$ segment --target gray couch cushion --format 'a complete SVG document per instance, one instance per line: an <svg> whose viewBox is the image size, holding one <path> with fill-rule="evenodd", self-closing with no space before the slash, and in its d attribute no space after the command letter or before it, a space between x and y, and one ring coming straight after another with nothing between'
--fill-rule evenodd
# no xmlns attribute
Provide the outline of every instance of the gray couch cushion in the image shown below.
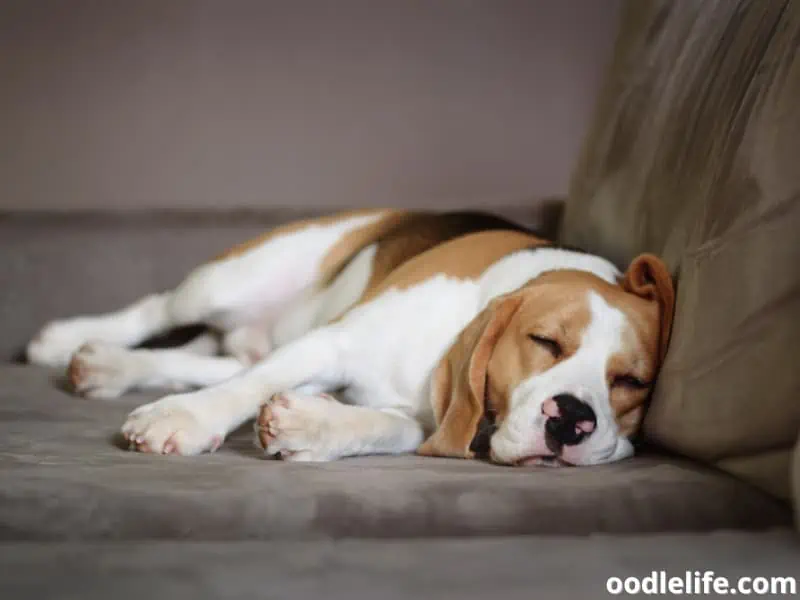
<svg viewBox="0 0 800 600"><path fill-rule="evenodd" d="M466 600L500 597L504 600L543 598L550 600L594 599L607 597L606 580L610 577L649 577L653 571L664 570L669 577L683 577L686 571L709 570L734 582L739 577L796 577L800 560L800 540L787 531L632 536L550 537L545 536L460 540L370 540L258 542L172 542L0 544L0 596L6 598L76 598L80 600L162 598L174 600L284 598L368 599L439 598Z"/></svg>
<svg viewBox="0 0 800 600"><path fill-rule="evenodd" d="M141 395L110 402L82 400L59 390L45 370L26 366L0 367L0 539L200 539L209 540L341 537L399 537L661 531L767 527L791 522L790 509L730 477L678 460L650 454L610 466L566 469L513 469L469 461L413 457L367 457L325 464L292 464L263 459L254 447L248 430L240 432L216 454L191 458L138 454L119 449L115 434L128 410L147 399Z"/></svg>

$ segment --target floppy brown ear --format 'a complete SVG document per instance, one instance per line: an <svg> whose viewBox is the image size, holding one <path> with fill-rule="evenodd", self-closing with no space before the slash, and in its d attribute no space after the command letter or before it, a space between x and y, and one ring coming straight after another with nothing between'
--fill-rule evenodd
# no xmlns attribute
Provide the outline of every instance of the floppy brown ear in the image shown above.
<svg viewBox="0 0 800 600"><path fill-rule="evenodd" d="M659 339L659 363L663 362L668 348L674 313L675 293L673 281L668 269L661 259L651 254L641 254L633 260L624 275L622 285L625 290L648 300L659 302L661 325Z"/></svg>
<svg viewBox="0 0 800 600"><path fill-rule="evenodd" d="M631 438L639 429L644 417L645 408L645 404L641 404L617 417L617 423L619 430L619 435L625 437Z"/></svg>
<svg viewBox="0 0 800 600"><path fill-rule="evenodd" d="M486 379L489 360L497 342L505 330L522 301L522 294L516 293L495 299L464 329L439 363L432 376L431 396L438 429L416 450L421 455L473 458L474 454L469 448L484 412Z"/></svg>

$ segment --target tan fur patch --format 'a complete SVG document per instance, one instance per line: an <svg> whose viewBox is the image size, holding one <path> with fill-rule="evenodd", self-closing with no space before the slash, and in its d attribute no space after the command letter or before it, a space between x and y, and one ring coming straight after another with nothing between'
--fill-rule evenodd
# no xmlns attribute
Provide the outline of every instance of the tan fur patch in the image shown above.
<svg viewBox="0 0 800 600"><path fill-rule="evenodd" d="M372 264L372 272L366 290L374 289L397 268L408 260L433 248L461 236L482 232L501 230L508 231L516 225L492 214L470 211L446 213L415 213L381 239Z"/></svg>
<svg viewBox="0 0 800 600"><path fill-rule="evenodd" d="M415 217L416 213L401 211L387 211L386 215L379 220L352 231L342 237L326 256L321 266L322 275L320 280L321 286L327 286L342 270L347 264L359 251L373 243L378 242L385 236Z"/></svg>
<svg viewBox="0 0 800 600"><path fill-rule="evenodd" d="M398 267L390 270L384 270L381 278L377 272L359 302L361 304L368 302L390 288L405 289L440 274L462 279L476 279L490 266L506 255L522 249L549 244L550 242L524 232L516 231L494 230L465 235L438 245L409 259Z"/></svg>

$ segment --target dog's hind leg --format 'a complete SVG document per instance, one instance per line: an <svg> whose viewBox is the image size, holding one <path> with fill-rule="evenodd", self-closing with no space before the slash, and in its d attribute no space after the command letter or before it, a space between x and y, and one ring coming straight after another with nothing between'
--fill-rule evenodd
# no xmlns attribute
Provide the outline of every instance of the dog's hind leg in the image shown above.
<svg viewBox="0 0 800 600"><path fill-rule="evenodd" d="M26 352L28 361L32 363L54 367L66 367L75 351L85 343L91 340L98 340L121 346L133 346L172 327L168 309L170 293L147 296L120 310L99 315L75 317L51 322L42 329L27 346Z"/></svg>
<svg viewBox="0 0 800 600"><path fill-rule="evenodd" d="M68 369L68 377L76 393L89 398L112 398L134 389L163 389L180 391L217 384L243 371L247 366L233 357L216 356L219 343L215 336L206 334L177 349L130 349L103 342L90 342L83 345L73 356Z"/></svg>

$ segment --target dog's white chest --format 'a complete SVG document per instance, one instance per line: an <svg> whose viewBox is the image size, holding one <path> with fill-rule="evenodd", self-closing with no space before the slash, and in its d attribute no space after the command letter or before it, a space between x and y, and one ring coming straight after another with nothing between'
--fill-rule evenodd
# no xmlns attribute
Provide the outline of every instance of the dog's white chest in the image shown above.
<svg viewBox="0 0 800 600"><path fill-rule="evenodd" d="M354 359L351 364L360 365L353 377L353 385L348 395L356 403L375 407L396 406L399 399L413 414L428 411L427 382L434 367L458 334L476 313L479 300L479 286L476 281L455 279L442 274L409 288L389 290L368 304L352 310L342 322L348 328L352 342L347 350Z"/></svg>

